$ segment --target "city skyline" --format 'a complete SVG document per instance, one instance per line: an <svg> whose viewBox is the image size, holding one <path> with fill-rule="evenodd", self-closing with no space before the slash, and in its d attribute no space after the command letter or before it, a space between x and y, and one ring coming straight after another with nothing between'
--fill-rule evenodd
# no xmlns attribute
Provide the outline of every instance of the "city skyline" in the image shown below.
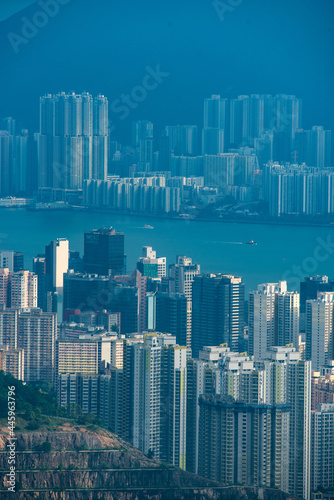
<svg viewBox="0 0 334 500"><path fill-rule="evenodd" d="M334 499L334 92L334 27L334 6L332 0L215 0L190 2L83 0L4 0L0 4L0 446L0 496L59 498L169 498L296 500Z"/></svg>

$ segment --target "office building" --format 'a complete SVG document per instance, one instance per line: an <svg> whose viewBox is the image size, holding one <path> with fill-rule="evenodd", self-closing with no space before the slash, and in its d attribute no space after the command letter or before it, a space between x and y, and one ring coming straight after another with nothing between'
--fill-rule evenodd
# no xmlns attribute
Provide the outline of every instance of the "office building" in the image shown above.
<svg viewBox="0 0 334 500"><path fill-rule="evenodd" d="M84 239L84 271L90 274L96 274L104 276L113 275L111 276L126 274L126 257L124 253L124 233L117 232L112 228L107 229L101 229L85 232Z"/></svg>
<svg viewBox="0 0 334 500"><path fill-rule="evenodd" d="M11 272L15 272L22 271L24 268L24 257L23 253L11 251L7 251L4 250L0 251L0 268L6 268Z"/></svg>
<svg viewBox="0 0 334 500"><path fill-rule="evenodd" d="M63 275L68 271L69 259L69 241L64 238L59 238L45 247L45 260L46 270L47 290L56 292L62 295L63 293Z"/></svg>
<svg viewBox="0 0 334 500"><path fill-rule="evenodd" d="M142 257L140 257L137 263L137 268L143 276L154 278L161 278L166 276L166 257L162 257L156 258L156 252L149 246L144 246L143 248Z"/></svg>
<svg viewBox="0 0 334 500"><path fill-rule="evenodd" d="M192 352L194 357L198 357L199 352L204 345L213 346L225 343L233 351L238 351L240 339L243 337L244 317L244 284L241 278L228 275L214 274L207 274L194 277L192 293Z"/></svg>
<svg viewBox="0 0 334 500"><path fill-rule="evenodd" d="M318 292L327 292L334 291L334 281L329 281L327 276L323 275L315 275L313 276L306 276L303 281L300 282L300 313L305 313L306 309L306 300L313 300L317 299Z"/></svg>
<svg viewBox="0 0 334 500"><path fill-rule="evenodd" d="M43 287L45 291L44 302L44 309L49 312L57 312L58 321L62 322L63 306L63 277L69 268L69 241L64 238L58 238L45 247L45 277L43 277L43 258L39 258L35 262L35 266L38 270L41 277L41 286L40 293L43 294ZM42 300L40 295L39 299Z"/></svg>
<svg viewBox="0 0 334 500"><path fill-rule="evenodd" d="M104 331L118 333L120 332L121 318L120 313L110 313L105 310L95 312L91 311L82 312L78 309L70 310L72 309L66 309L64 316L64 321L71 323L82 324L86 327L103 327Z"/></svg>
<svg viewBox="0 0 334 500"><path fill-rule="evenodd" d="M38 294L37 306L42 310L46 311L46 298L47 290L46 267L46 260L45 255L40 254L33 258L33 273L37 276L38 282L37 292Z"/></svg>
<svg viewBox="0 0 334 500"><path fill-rule="evenodd" d="M156 301L155 323L155 327L159 332L172 334L176 339L176 343L183 346L187 345L187 297L183 294L158 292L155 297Z"/></svg>
<svg viewBox="0 0 334 500"><path fill-rule="evenodd" d="M113 280L108 276L102 276L87 274L75 273L70 270L64 277L64 311L77 309L83 312L97 312L106 311L109 313L120 313L121 316L120 333L125 334L137 331L139 311L138 302L138 288L124 283L120 283Z"/></svg>

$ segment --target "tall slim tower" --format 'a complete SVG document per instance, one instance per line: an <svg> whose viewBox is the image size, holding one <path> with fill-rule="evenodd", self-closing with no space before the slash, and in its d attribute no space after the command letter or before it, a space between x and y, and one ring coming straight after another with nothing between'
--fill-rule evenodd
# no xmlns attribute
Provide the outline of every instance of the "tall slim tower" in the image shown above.
<svg viewBox="0 0 334 500"><path fill-rule="evenodd" d="M333 340L334 312L334 292L318 292L318 298L315 300L306 300L306 351L305 353L306 359L311 360L313 370L319 371L321 367L327 366L329 360L333 359L333 348L334 344Z"/></svg>
<svg viewBox="0 0 334 500"><path fill-rule="evenodd" d="M191 347L192 312L192 289L194 277L200 274L200 265L192 262L192 259L185 256L177 256L176 264L171 265L169 268L169 286L170 292L175 293L184 294L187 299L187 336L186 343L187 347Z"/></svg>
<svg viewBox="0 0 334 500"><path fill-rule="evenodd" d="M46 273L48 277L48 290L56 292L62 294L63 290L63 275L68 271L69 257L69 241L64 238L58 238L57 240L50 242L50 244L46 246L45 250L46 260Z"/></svg>
<svg viewBox="0 0 334 500"><path fill-rule="evenodd" d="M64 273L68 272L69 260L69 241L64 238L59 238L45 247L45 268L46 272L45 279L45 291L49 293L49 304L46 306L46 310L50 312L57 312L58 321L62 322L63 306L63 299Z"/></svg>

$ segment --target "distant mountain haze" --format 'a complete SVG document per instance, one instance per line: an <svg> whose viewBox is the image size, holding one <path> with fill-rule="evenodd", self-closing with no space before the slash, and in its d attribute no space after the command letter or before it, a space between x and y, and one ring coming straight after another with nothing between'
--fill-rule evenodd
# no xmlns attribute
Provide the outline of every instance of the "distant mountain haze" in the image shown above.
<svg viewBox="0 0 334 500"><path fill-rule="evenodd" d="M168 75L156 88L147 92L130 111L125 119L121 119L121 113L109 112L115 128L114 135L124 143L130 140L132 120L147 119L154 122L156 133L165 125L181 123L203 125L203 99L214 93L229 97L253 93L281 93L294 94L303 99L303 126L321 125L333 130L334 88L334 68L331 62L334 45L333 4L332 0L277 1L259 0L182 2L155 0L117 2L108 0L44 0L34 3L7 0L1 7L1 19L27 5L25 9L0 22L1 77L0 82L0 116L12 116L31 131L39 131L39 97L46 93L55 93L62 90L80 92L86 90L95 95L101 92L108 97L110 103L120 100L141 85L149 67L154 69L159 65L161 71Z"/></svg>

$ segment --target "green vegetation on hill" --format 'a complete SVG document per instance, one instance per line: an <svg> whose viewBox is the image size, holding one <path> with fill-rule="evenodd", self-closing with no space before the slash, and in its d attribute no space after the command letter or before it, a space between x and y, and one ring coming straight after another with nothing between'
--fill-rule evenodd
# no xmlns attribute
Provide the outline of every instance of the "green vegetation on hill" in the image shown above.
<svg viewBox="0 0 334 500"><path fill-rule="evenodd" d="M61 424L63 418L70 419L75 423L82 425L102 426L102 421L93 414L83 415L80 407L63 408L59 407L55 398L50 392L50 386L42 386L36 387L24 383L16 379L11 375L5 375L3 371L0 371L0 419L7 418L8 412L8 395L9 387L15 386L15 404L16 424L25 428L31 431L40 429L51 424L54 426Z"/></svg>
<svg viewBox="0 0 334 500"><path fill-rule="evenodd" d="M33 412L35 412L46 415L60 415L61 411L58 406L54 398L41 390L24 383L16 379L11 375L5 375L3 371L0 371L0 418L7 417L8 409L8 388L14 386L15 388L15 406L17 415L26 416L30 419Z"/></svg>

